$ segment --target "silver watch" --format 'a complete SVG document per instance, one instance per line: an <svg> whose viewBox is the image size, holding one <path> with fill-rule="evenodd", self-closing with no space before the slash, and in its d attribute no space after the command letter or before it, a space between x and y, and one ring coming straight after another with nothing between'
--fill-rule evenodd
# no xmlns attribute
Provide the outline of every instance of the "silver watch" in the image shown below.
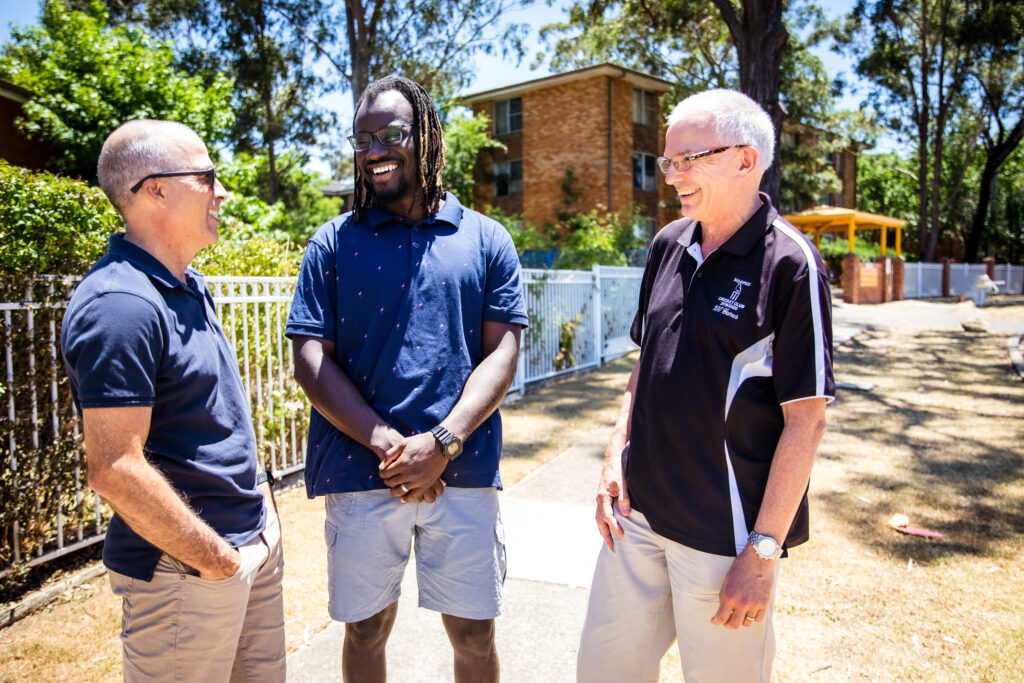
<svg viewBox="0 0 1024 683"><path fill-rule="evenodd" d="M782 547L774 538L769 536L760 534L752 530L748 537L748 541L751 545L756 553L761 559L770 560L776 559L780 557L782 553Z"/></svg>

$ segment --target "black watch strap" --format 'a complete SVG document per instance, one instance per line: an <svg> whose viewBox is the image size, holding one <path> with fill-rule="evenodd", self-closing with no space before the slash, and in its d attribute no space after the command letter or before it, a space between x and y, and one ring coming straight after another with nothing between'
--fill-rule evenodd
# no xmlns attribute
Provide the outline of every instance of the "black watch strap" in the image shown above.
<svg viewBox="0 0 1024 683"><path fill-rule="evenodd" d="M265 469L257 473L256 482L256 487L268 481L272 488L276 482L276 481L273 475L269 469Z"/></svg>
<svg viewBox="0 0 1024 683"><path fill-rule="evenodd" d="M440 444L442 454L450 461L453 460L461 454L462 450L462 441L441 425L437 425L429 431Z"/></svg>

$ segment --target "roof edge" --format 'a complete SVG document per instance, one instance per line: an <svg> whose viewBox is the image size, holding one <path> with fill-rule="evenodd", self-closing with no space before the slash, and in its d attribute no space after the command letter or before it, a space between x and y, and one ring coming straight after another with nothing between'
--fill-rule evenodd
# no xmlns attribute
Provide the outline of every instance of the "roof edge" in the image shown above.
<svg viewBox="0 0 1024 683"><path fill-rule="evenodd" d="M659 92L666 92L673 86L672 82L615 64L606 62L601 64L553 75L465 95L459 98L459 103L465 105L495 99L506 99L528 91L597 76L606 76L622 78L635 85Z"/></svg>

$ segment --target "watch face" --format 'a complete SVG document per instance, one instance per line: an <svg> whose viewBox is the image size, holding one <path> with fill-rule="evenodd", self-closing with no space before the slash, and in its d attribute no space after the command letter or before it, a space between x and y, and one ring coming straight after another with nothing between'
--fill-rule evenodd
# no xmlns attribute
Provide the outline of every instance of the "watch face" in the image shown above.
<svg viewBox="0 0 1024 683"><path fill-rule="evenodd" d="M448 444L445 448L446 454L450 457L457 455L459 450L459 446L458 442L453 440L452 442Z"/></svg>

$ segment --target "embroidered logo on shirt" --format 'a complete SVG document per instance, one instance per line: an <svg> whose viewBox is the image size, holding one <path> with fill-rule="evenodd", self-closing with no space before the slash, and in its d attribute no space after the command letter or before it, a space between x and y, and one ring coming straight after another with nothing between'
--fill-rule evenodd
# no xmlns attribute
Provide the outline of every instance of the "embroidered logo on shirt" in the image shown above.
<svg viewBox="0 0 1024 683"><path fill-rule="evenodd" d="M744 287L750 286L750 282L738 278L734 278L735 287L728 298L723 296L718 296L718 304L713 308L713 312L719 313L733 319L738 319L738 312L745 308L745 304L738 302Z"/></svg>

